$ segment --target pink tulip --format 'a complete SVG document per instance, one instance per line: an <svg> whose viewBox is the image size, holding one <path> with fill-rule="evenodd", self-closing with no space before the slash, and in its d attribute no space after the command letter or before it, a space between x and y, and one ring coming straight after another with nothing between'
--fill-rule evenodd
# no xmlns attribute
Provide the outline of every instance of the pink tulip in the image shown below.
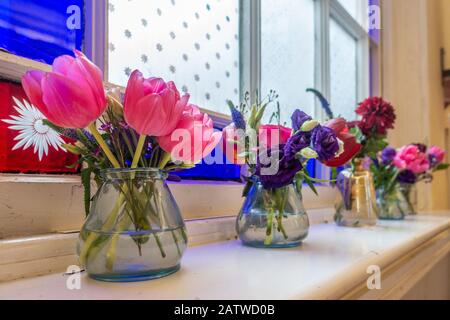
<svg viewBox="0 0 450 320"><path fill-rule="evenodd" d="M281 126L275 125L261 125L259 131L259 144L260 148L265 149L270 149L277 146L277 145L284 144L288 141L292 134L292 129Z"/></svg>
<svg viewBox="0 0 450 320"><path fill-rule="evenodd" d="M430 166L426 153L420 152L419 148L415 145L408 145L399 149L395 158L393 162L396 167L403 170L407 169L417 174L423 173L429 170Z"/></svg>
<svg viewBox="0 0 450 320"><path fill-rule="evenodd" d="M222 137L221 132L214 132L213 122L207 114L202 114L197 106L193 105L188 105L183 113L174 130L169 135L158 137L158 143L163 150L171 154L173 161L180 161L189 164L195 164L199 162L205 157L210 154L220 141Z"/></svg>
<svg viewBox="0 0 450 320"><path fill-rule="evenodd" d="M184 95L182 98L173 82L164 82L164 80L159 78L153 78L145 79L140 71L135 70L132 74L130 78L126 89L124 103L124 113L126 122L140 134L157 137L169 135L174 131L188 103L189 95Z"/></svg>
<svg viewBox="0 0 450 320"><path fill-rule="evenodd" d="M431 146L428 151L429 155L435 158L436 164L439 164L443 162L446 154L446 152L442 149L436 146Z"/></svg>
<svg viewBox="0 0 450 320"><path fill-rule="evenodd" d="M102 74L99 68L89 61L83 53L75 50L75 58L68 56L61 56L55 59L51 72L46 72L35 70L27 72L22 79L22 85L29 99L45 116L50 122L60 127L67 128L85 128L102 115L107 106L107 102L102 80Z"/></svg>

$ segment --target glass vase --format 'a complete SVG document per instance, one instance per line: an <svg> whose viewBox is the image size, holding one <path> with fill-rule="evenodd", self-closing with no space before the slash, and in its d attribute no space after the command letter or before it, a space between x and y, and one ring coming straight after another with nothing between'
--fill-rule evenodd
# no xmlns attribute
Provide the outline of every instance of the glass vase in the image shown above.
<svg viewBox="0 0 450 320"><path fill-rule="evenodd" d="M347 169L341 172L338 176L337 186L340 191L341 196L337 203L336 208L335 220L338 225L348 227L358 227L373 226L377 224L378 218L378 209L372 173L369 171L362 169L359 166L355 169Z"/></svg>
<svg viewBox="0 0 450 320"><path fill-rule="evenodd" d="M404 220L405 216L409 214L410 210L410 206L406 198L405 191L401 185L396 185L392 190L386 191L388 190L381 189L377 190L377 201L379 209L379 219L384 220Z"/></svg>
<svg viewBox="0 0 450 320"><path fill-rule="evenodd" d="M406 214L409 215L417 215L417 194L416 185L414 184L401 184L400 187L400 191L404 196L404 198L406 202L405 206L406 208Z"/></svg>
<svg viewBox="0 0 450 320"><path fill-rule="evenodd" d="M185 225L178 207L165 181L167 175L158 169L118 169L102 171L101 175L103 182L92 202L90 213L80 233L78 251L81 263L90 277L99 280L115 282L126 282L147 280L166 276L175 272L180 269L180 262L187 245L187 239Z"/></svg>
<svg viewBox="0 0 450 320"><path fill-rule="evenodd" d="M258 180L254 178L239 215L236 224L237 233L242 243L248 246L260 248L286 248L299 246L308 235L309 227L309 220L303 205L301 192L294 183L283 188L266 190Z"/></svg>

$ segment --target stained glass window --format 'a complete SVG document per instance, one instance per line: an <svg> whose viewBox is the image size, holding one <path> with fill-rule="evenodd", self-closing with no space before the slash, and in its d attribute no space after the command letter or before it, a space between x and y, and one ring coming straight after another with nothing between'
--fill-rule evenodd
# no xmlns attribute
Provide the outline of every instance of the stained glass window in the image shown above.
<svg viewBox="0 0 450 320"><path fill-rule="evenodd" d="M17 55L51 64L56 57L63 54L72 54L73 49L81 50L82 45L84 25L83 16L83 0L0 0L0 49Z"/></svg>
<svg viewBox="0 0 450 320"><path fill-rule="evenodd" d="M8 52L16 55L50 64L58 56L64 54L72 54L73 49L81 50L84 24L83 19L83 0L0 0L0 50ZM20 85L1 80L0 85L0 172L64 173L77 172L76 168L69 168L77 161L77 157L54 147L45 140L42 126L36 111L33 107L27 104L26 97ZM16 102L13 98L17 98Z"/></svg>
<svg viewBox="0 0 450 320"><path fill-rule="evenodd" d="M47 133L47 129L43 128L42 123L39 119L38 111L31 108L34 108L26 103L26 96L20 85L4 81L0 81L0 172L44 173L72 173L77 172L77 168L72 167L78 160L77 156L59 149L55 149L44 136L49 137ZM15 146L19 147L15 150L13 150ZM44 149L47 148L47 155Z"/></svg>

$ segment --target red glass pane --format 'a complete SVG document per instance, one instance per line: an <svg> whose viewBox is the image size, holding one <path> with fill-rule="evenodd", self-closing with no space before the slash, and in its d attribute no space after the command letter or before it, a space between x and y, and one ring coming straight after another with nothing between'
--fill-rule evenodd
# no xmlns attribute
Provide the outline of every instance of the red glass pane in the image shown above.
<svg viewBox="0 0 450 320"><path fill-rule="evenodd" d="M51 146L49 146L48 155L43 155L42 161L39 160L38 154L34 152L34 147L30 146L27 150L20 149L16 150L12 150L18 141L13 140L21 133L17 130L12 130L8 128L12 124L5 123L3 119L11 119L11 116L18 116L19 114L14 107L15 103L13 97L17 98L20 102L27 98L20 85L4 81L0 81L0 172L40 173L75 173L78 169L69 169L68 167L74 164L78 158L71 153L60 150L56 150Z"/></svg>

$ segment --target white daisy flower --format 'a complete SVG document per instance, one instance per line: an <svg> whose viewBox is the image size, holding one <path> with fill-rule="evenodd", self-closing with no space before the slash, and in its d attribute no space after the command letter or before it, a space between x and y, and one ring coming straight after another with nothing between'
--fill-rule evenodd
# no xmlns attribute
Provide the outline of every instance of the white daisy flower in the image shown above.
<svg viewBox="0 0 450 320"><path fill-rule="evenodd" d="M46 119L42 113L35 107L26 101L21 102L13 96L15 104L14 108L19 114L19 116L11 115L9 119L3 119L2 121L11 125L8 129L19 131L19 134L15 137L14 141L18 141L12 149L13 151L22 148L25 150L32 146L34 147L34 154L38 153L39 160L41 161L44 155L48 155L50 145L56 150L65 150L61 145L65 143L58 132L43 123L43 120Z"/></svg>

